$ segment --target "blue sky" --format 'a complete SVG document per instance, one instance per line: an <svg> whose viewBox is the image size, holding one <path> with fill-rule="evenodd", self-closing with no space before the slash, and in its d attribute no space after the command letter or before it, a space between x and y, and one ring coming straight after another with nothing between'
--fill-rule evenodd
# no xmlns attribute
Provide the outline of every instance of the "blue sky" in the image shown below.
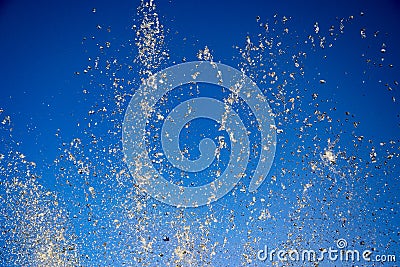
<svg viewBox="0 0 400 267"><path fill-rule="evenodd" d="M28 236L25 240L18 231L41 233L47 229L65 228L65 240L56 242L56 248L72 246L59 262L69 257L84 266L154 266L172 262L186 266L267 266L271 263L256 260L256 253L266 245L272 248L318 249L335 245L336 239L345 238L353 249L375 249L378 254L394 254L399 252L399 106L399 82L400 39L397 33L399 4L395 1L338 1L321 3L317 1L206 1L156 1L156 11L163 33L154 35L165 43L159 48L167 54L155 53L161 64L149 66L152 72L186 61L198 60L199 51L209 48L213 60L242 70L255 81L268 99L276 115L275 123L283 132L279 133L275 161L265 182L255 194L245 190L257 162L257 132L249 138L255 148L251 155L246 178L226 196L211 205L192 209L180 209L161 203L140 191L123 161L121 127L125 110L132 95L146 76L141 73L147 68L138 57L137 32L147 8L138 1L64 1L1 1L0 6L0 49L2 86L0 92L0 122L9 115L11 122L2 124L0 154L6 156L0 161L2 214L13 214L1 219L3 227L1 243L5 248L0 261L3 266L40 266L40 258L25 255L41 255ZM214 122L196 121L182 133L181 145L189 147L193 156L197 155L196 145L204 133L215 138L220 134ZM28 230L22 227L29 219L19 215L18 210L30 210L40 218L40 207L46 207L58 220L41 219ZM170 110L184 99L193 97L185 86L171 93L169 102L159 104L158 109ZM39 201L42 206L30 206L15 202L21 189L11 182L16 178L27 188L35 188L26 199ZM251 131L256 132L245 103L239 101L235 107ZM224 98L227 93L218 88L202 87L195 94ZM190 176L195 183L213 180L211 171ZM173 182L182 179L180 172L165 165L158 167L171 174ZM229 155L226 150L221 163L215 162L214 167L225 168ZM160 134L160 121L154 126L150 138ZM148 146L161 149L158 142L150 139ZM20 225L16 234L9 231L16 225ZM41 246L46 251L50 245L46 240ZM35 173L40 179L32 179L28 174ZM331 266L332 262L324 262L319 266Z"/></svg>

